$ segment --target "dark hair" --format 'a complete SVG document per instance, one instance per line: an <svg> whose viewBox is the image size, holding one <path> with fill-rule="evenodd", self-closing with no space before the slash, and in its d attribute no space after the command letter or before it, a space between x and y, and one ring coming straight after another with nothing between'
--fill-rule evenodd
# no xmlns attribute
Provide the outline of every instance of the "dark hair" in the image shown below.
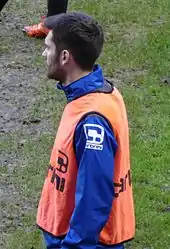
<svg viewBox="0 0 170 249"><path fill-rule="evenodd" d="M75 61L80 67L85 70L92 69L94 64L96 60L99 56L101 52L103 46L104 38L102 29L100 25L91 17L85 14L77 12L67 13L52 16L45 19L44 24L47 28L52 29L53 33L53 40L56 46L59 53L64 49L69 49Z"/></svg>

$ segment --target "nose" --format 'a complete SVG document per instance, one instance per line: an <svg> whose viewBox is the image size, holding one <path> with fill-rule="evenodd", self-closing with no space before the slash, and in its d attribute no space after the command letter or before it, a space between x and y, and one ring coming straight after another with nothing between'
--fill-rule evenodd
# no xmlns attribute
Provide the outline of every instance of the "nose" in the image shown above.
<svg viewBox="0 0 170 249"><path fill-rule="evenodd" d="M42 54L42 56L46 57L46 53L47 55L46 50L47 49L45 49Z"/></svg>

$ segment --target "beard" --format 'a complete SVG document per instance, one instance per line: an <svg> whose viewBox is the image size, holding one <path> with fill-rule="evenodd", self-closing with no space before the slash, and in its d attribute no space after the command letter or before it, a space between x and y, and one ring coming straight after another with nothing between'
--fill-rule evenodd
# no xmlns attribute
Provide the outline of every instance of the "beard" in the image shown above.
<svg viewBox="0 0 170 249"><path fill-rule="evenodd" d="M62 82L64 81L66 77L66 73L62 66L61 67L60 60L60 53L56 52L55 52L54 56L49 60L49 65L47 62L47 77L50 79L52 79L56 81Z"/></svg>
<svg viewBox="0 0 170 249"><path fill-rule="evenodd" d="M66 75L65 71L57 62L57 64L52 66L48 66L48 69L47 76L49 79L53 79L62 83L63 82L65 81Z"/></svg>

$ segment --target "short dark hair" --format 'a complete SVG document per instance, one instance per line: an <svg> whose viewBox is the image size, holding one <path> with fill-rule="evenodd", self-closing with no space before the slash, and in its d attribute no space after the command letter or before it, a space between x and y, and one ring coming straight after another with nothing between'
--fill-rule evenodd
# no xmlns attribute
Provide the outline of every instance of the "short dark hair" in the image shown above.
<svg viewBox="0 0 170 249"><path fill-rule="evenodd" d="M71 13L66 13L53 16L49 17L45 19L44 24L47 28L52 29L53 35L53 40L57 48L57 52L61 52L64 48L70 50L75 61L79 66L81 68L85 70L92 69L95 62L99 56L103 47L104 37L102 29L98 22L91 17L83 13L75 12Z"/></svg>

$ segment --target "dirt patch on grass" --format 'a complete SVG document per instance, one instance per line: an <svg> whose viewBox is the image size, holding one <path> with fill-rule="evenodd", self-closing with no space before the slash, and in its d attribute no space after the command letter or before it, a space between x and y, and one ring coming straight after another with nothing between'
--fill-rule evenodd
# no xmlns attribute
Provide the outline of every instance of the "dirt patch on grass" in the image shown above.
<svg viewBox="0 0 170 249"><path fill-rule="evenodd" d="M0 230L4 232L1 235L2 241L0 245L0 248L5 248L5 239L3 240L5 234L10 232L21 226L22 226L21 219L27 210L35 208L35 202L33 206L31 200L25 200L20 194L19 186L13 183L12 178L14 175L15 168L22 164L20 156L19 158L20 147L24 143L26 135L33 136L34 138L46 129L46 130L50 131L51 127L48 119L41 120L36 117L32 117L29 119L29 123L25 123L26 118L28 120L30 110L39 97L39 90L42 78L41 75L45 78L45 70L36 65L41 53L40 49L43 44L43 41L39 41L25 37L21 30L26 22L25 17L21 15L4 12L1 17L0 28L1 45L0 46L0 123L1 145L2 146L0 156L0 194ZM17 138L15 148L10 150L6 144L6 141L14 140L15 135Z"/></svg>

